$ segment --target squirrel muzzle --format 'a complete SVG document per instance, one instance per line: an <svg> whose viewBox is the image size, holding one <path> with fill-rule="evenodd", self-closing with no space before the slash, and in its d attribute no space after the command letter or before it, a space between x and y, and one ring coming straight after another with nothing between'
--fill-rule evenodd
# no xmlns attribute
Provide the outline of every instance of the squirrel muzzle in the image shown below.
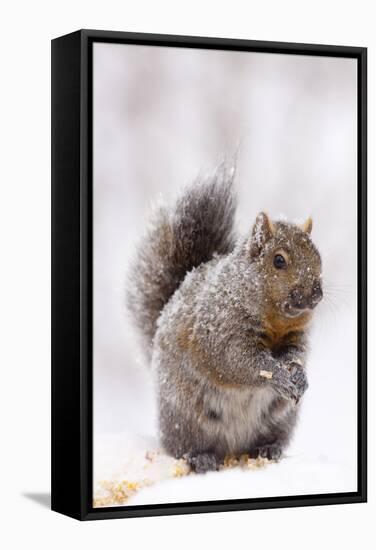
<svg viewBox="0 0 376 550"><path fill-rule="evenodd" d="M323 296L322 286L319 280L316 280L308 293L302 287L297 287L291 290L289 294L288 299L285 303L284 310L287 315L291 317L297 316L305 311L314 309L321 300Z"/></svg>

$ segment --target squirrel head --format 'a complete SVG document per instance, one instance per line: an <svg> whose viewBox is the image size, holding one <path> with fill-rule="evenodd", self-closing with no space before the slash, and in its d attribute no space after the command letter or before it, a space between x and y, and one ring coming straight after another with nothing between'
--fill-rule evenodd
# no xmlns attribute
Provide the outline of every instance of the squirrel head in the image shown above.
<svg viewBox="0 0 376 550"><path fill-rule="evenodd" d="M262 212L257 216L251 236L247 242L246 251L252 263L256 264L259 275L262 279L262 287L264 291L264 298L274 314L279 317L288 318L309 317L311 312L323 297L321 275L321 257L310 236L312 228L312 222L311 217L301 226L279 221L275 222L271 221L267 214Z"/></svg>

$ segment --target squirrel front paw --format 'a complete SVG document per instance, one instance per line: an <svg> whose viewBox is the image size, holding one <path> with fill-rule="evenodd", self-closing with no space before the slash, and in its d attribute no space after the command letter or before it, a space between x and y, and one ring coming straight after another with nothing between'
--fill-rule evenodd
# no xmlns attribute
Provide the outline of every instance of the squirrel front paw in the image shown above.
<svg viewBox="0 0 376 550"><path fill-rule="evenodd" d="M308 382L306 374L304 370L299 364L291 363L287 366L290 373L292 382L294 383L298 397L296 400L298 402L302 396L308 388Z"/></svg>
<svg viewBox="0 0 376 550"><path fill-rule="evenodd" d="M279 365L274 368L273 371L260 371L260 376L269 380L272 386L281 397L298 403L304 393L308 387L308 381L304 370L299 364L291 363L287 365Z"/></svg>

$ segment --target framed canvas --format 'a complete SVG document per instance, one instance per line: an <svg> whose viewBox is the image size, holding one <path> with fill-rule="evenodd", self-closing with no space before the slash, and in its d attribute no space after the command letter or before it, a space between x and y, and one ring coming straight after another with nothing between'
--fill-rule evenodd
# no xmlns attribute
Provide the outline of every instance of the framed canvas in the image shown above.
<svg viewBox="0 0 376 550"><path fill-rule="evenodd" d="M366 501L366 48L83 30L52 40L52 509L80 520L362 502Z"/></svg>

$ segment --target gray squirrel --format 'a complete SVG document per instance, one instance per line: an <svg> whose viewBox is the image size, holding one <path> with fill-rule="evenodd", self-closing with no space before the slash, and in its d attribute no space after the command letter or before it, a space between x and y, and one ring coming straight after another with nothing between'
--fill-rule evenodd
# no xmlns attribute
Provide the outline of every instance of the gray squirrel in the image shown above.
<svg viewBox="0 0 376 550"><path fill-rule="evenodd" d="M164 449L176 458L185 458L193 470L200 472L219 469L227 455L247 455L278 460L289 441L295 425L302 395L308 387L306 372L307 338L312 312L323 296L321 278L321 257L310 236L313 221L309 218L302 226L280 221L273 221L263 212L258 215L250 233L243 238L235 239L234 222L236 203L233 187L235 168L224 161L211 176L197 181L185 189L172 207L161 206L155 210L148 230L138 246L127 287L127 303L134 322L141 335L143 348L156 376L160 437Z"/></svg>

